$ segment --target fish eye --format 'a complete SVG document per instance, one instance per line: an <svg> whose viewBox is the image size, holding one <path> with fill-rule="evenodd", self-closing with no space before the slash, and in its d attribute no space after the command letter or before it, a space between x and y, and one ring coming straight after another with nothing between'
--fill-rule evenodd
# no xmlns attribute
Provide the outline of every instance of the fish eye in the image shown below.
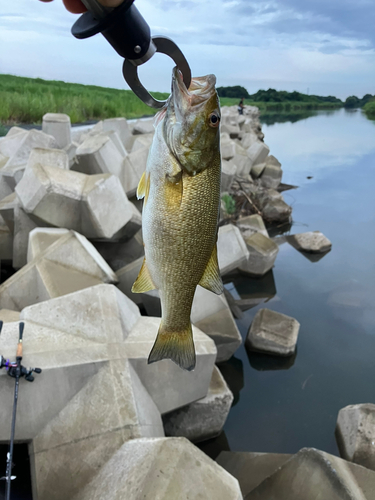
<svg viewBox="0 0 375 500"><path fill-rule="evenodd" d="M209 124L210 126L215 128L219 126L220 122L220 116L216 113L214 112L209 115Z"/></svg>

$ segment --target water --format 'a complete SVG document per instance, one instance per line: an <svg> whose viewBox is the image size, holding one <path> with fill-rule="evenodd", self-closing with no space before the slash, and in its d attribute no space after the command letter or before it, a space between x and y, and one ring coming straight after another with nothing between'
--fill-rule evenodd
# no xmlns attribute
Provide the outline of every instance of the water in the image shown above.
<svg viewBox="0 0 375 500"><path fill-rule="evenodd" d="M262 127L271 152L283 163L283 182L298 185L298 189L283 193L286 202L293 205L293 226L290 234L320 229L333 243L332 251L317 262L312 262L287 243L282 244L273 271L259 281L237 276L231 278L233 290L243 298L251 298L261 303L245 313L238 326L244 339L256 311L264 307L292 316L301 323L296 356L285 359L248 353L242 345L231 362L224 365L223 371L235 393L235 401L224 428L224 433L217 441L201 445L213 457L219 450L294 453L303 447L314 447L338 455L334 433L338 410L349 404L375 402L375 232L375 122L370 121L360 112L348 112L342 109L334 112L319 112L309 118L293 123L278 123Z"/></svg>

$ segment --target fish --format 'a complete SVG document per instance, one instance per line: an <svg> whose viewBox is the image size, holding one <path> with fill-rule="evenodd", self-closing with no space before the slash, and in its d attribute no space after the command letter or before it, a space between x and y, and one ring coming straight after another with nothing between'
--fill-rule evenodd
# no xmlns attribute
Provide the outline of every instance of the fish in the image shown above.
<svg viewBox="0 0 375 500"><path fill-rule="evenodd" d="M223 293L223 285L219 271L217 253L217 237L220 200L221 167L220 144L220 104L215 87L216 78L213 74L192 79L188 90L184 84L181 72L175 67L172 74L172 92L165 106L156 116L154 125L155 131L145 170L137 188L137 199L143 199L142 228L145 256L140 272L132 288L132 292L140 294L158 288L161 302L162 318L156 339L148 359L148 364L164 359L170 359L183 369L190 371L195 368L196 358L191 321L191 309L197 284L217 294Z"/></svg>

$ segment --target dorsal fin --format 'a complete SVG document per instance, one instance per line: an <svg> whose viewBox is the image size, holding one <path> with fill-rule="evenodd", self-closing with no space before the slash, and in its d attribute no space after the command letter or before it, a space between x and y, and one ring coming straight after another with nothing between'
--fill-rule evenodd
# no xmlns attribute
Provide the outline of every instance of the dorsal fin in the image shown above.
<svg viewBox="0 0 375 500"><path fill-rule="evenodd" d="M223 293L223 286L218 265L217 252L217 246L215 243L211 256L201 279L199 285L217 294Z"/></svg>

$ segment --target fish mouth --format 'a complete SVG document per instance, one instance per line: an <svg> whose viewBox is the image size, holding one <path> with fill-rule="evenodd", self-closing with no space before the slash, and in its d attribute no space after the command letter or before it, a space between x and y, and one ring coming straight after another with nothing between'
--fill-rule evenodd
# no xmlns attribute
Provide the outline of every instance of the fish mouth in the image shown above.
<svg viewBox="0 0 375 500"><path fill-rule="evenodd" d="M216 77L212 74L202 77L198 77L192 78L190 85L188 90L183 80L183 76L180 70L174 66L172 74L172 97L175 104L182 101L190 107L198 106L210 99L215 92Z"/></svg>

